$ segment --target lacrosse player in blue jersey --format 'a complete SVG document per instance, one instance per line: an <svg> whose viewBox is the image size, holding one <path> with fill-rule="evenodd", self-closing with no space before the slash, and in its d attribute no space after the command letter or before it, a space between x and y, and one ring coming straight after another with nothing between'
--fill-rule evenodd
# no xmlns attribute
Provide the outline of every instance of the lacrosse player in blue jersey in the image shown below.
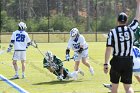
<svg viewBox="0 0 140 93"><path fill-rule="evenodd" d="M69 62L70 57L70 53L69 55L71 47L74 52L74 58L75 64L74 69L76 75L79 69L79 65L81 60L82 60L82 63L89 68L90 73L93 75L94 73L94 71L92 67L88 62L87 57L88 59L88 46L83 35L79 34L79 30L77 28L73 28L72 30L71 28L70 34L70 38L68 42L68 45L66 51L66 60L68 60Z"/></svg>
<svg viewBox="0 0 140 93"><path fill-rule="evenodd" d="M19 60L21 61L22 67L22 78L26 77L25 76L24 71L25 73L25 68L26 54L26 48L32 43L30 43L31 41L28 34L25 30L27 27L25 23L24 22L20 22L18 25L18 30L16 30L16 31L12 33L11 40L9 45L9 49L8 47L7 52L11 52L11 51L14 45L14 52L12 60L13 58L13 64L15 71L16 74L15 75L13 78L14 79L19 79L18 69L17 62Z"/></svg>

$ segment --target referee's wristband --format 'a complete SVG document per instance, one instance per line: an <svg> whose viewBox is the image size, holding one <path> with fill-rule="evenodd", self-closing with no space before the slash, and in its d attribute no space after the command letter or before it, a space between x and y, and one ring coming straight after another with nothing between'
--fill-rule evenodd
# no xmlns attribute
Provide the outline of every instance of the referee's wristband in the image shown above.
<svg viewBox="0 0 140 93"><path fill-rule="evenodd" d="M105 62L104 66L108 66L107 62L106 64Z"/></svg>

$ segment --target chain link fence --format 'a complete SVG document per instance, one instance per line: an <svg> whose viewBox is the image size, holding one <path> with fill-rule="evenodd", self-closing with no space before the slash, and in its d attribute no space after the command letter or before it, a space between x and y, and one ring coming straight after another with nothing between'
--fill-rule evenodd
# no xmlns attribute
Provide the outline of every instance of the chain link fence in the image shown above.
<svg viewBox="0 0 140 93"><path fill-rule="evenodd" d="M30 32L29 35L32 40L34 40L39 43L59 43L68 42L69 37L70 37L69 33L57 33L59 32L55 33L56 32L52 33L52 32L50 33L46 32L48 33L44 32ZM105 33L82 33L82 34L85 38L87 42L105 42L106 40L107 34ZM12 33L2 33L1 36L1 43L9 43L10 41L10 40Z"/></svg>

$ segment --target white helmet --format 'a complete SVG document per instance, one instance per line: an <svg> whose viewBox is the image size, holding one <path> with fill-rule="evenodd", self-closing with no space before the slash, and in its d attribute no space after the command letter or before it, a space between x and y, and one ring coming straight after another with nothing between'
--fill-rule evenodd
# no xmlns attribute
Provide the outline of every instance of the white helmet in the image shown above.
<svg viewBox="0 0 140 93"><path fill-rule="evenodd" d="M48 51L45 53L47 61L52 62L53 60L53 55L51 51Z"/></svg>
<svg viewBox="0 0 140 93"><path fill-rule="evenodd" d="M73 37L75 37L79 34L79 30L77 28L73 28L70 32L70 36Z"/></svg>
<svg viewBox="0 0 140 93"><path fill-rule="evenodd" d="M24 22L20 22L18 25L18 26L21 30L25 30L27 27L25 23Z"/></svg>

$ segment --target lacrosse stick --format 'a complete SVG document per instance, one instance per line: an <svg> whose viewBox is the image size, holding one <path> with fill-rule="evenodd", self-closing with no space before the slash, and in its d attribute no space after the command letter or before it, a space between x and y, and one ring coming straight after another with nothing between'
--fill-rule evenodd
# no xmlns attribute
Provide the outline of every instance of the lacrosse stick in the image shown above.
<svg viewBox="0 0 140 93"><path fill-rule="evenodd" d="M47 60L46 57L41 51L38 47L38 46L35 40L33 41L31 41L31 45L38 50L43 57ZM59 75L56 71L55 69L54 72L55 72L58 77ZM52 64L49 62L48 60L49 64Z"/></svg>
<svg viewBox="0 0 140 93"><path fill-rule="evenodd" d="M63 62L68 61L66 59L61 62ZM71 58L70 59L70 60L75 58L73 57Z"/></svg>
<svg viewBox="0 0 140 93"><path fill-rule="evenodd" d="M5 53L12 54L12 49L11 52L7 52L7 50L5 50L5 47L2 47L2 50L0 50L0 55L5 54Z"/></svg>
<svg viewBox="0 0 140 93"><path fill-rule="evenodd" d="M0 51L0 55L5 53L6 52L5 47L2 47Z"/></svg>
<svg viewBox="0 0 140 93"><path fill-rule="evenodd" d="M31 43L32 46L37 49L44 58L46 57L41 51L38 47L38 46L35 40L32 40Z"/></svg>

